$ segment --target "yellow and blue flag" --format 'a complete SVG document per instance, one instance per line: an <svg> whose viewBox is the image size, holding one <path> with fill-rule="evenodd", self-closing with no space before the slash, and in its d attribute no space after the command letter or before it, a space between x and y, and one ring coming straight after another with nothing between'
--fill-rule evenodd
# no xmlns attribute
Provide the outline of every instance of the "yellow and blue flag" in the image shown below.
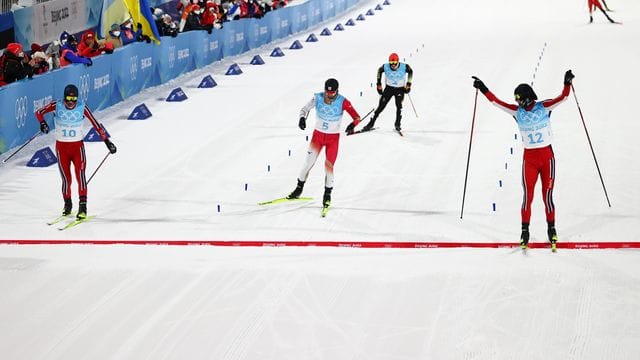
<svg viewBox="0 0 640 360"><path fill-rule="evenodd" d="M129 12L123 0L104 0L103 2L102 15L100 20L100 24L99 28L100 32L100 37L104 38L108 32L111 28L112 24L117 24L119 25L123 23L130 17Z"/></svg>
<svg viewBox="0 0 640 360"><path fill-rule="evenodd" d="M160 37L155 23L147 0L123 0L135 24L141 24L143 34L147 35L158 44L160 41Z"/></svg>

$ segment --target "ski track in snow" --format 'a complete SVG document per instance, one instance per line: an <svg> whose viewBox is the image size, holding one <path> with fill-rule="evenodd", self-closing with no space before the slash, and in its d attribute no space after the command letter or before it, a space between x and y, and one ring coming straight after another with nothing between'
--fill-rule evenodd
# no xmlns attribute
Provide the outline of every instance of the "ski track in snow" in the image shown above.
<svg viewBox="0 0 640 360"><path fill-rule="evenodd" d="M611 27L597 13L593 26L585 25L586 3L541 0L532 12L513 1L394 0L390 6L352 27L293 52L286 49L293 40L307 38L305 32L236 57L229 58L146 91L96 115L109 130L118 149L91 182L89 212L101 215L87 224L62 232L44 224L61 207L59 174L55 167L35 170L23 166L36 149L54 144L52 135L38 137L23 153L0 167L0 238L39 239L203 239L226 240L515 242L519 234L521 144L513 120L479 95L463 221L459 217L474 97L471 75L479 76L496 95L509 102L516 84L533 80L537 94L543 99L559 94L565 70L573 69L578 97L613 206L608 209L573 95L552 114L558 175L554 195L560 241L640 241L634 229L640 229L640 176L634 136L640 129L632 108L636 95L632 79L640 78L638 40L640 2L619 0L612 15L626 25ZM640 351L640 275L638 250L560 250L554 255L547 249L415 249L172 247L164 246L6 246L0 247L0 351L5 359L136 359L313 360L516 359L634 359ZM374 71L395 51L416 71L411 93L418 115L405 100L402 121L405 137L393 133L394 105L392 101L376 121L377 131L341 139L331 210L325 219L319 217L324 178L324 154L319 157L305 185L304 196L314 197L314 202L261 207L256 204L291 192L305 157L313 121L312 114L305 132L297 128L298 110L329 76L340 80L340 90L363 115L377 104ZM547 244L540 188L535 191L531 222L532 242ZM245 63L257 52L268 64L258 67L244 65L242 77L221 76L232 62ZM317 32L374 7L375 1L364 1L356 9L307 31ZM133 106L145 101L155 116L145 121L124 121ZM106 152L103 144L85 146L91 172ZM164 102L166 93L180 85L190 97L178 105ZM214 89L196 89L200 77L211 73L219 84ZM268 54L275 45L283 48L287 56L271 59Z"/></svg>

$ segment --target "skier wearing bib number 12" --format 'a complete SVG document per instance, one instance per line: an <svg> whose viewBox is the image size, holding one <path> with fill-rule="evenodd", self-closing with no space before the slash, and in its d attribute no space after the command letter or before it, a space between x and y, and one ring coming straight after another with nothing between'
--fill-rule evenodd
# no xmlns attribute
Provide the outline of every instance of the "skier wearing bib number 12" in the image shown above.
<svg viewBox="0 0 640 360"><path fill-rule="evenodd" d="M561 95L553 99L537 102L537 96L529 84L521 84L516 87L514 94L517 105L504 102L496 97L485 85L481 80L475 77L473 86L483 93L489 101L515 118L520 132L524 148L522 170L523 200L521 209L522 229L520 241L520 247L527 248L530 236L529 227L534 188L539 175L542 181L542 193L548 227L547 232L553 251L556 249L557 235L555 227L555 208L552 197L555 178L555 160L552 145L553 138L551 129L550 118L551 111L568 97L574 76L569 69L564 76L564 85Z"/></svg>
<svg viewBox="0 0 640 360"><path fill-rule="evenodd" d="M50 112L55 112L54 118L56 142L56 154L58 158L58 164L62 180L62 193L64 201L63 216L69 215L72 211L71 190L72 179L71 174L71 163L74 164L76 179L78 183L79 199L79 208L76 216L79 221L87 218L87 182L85 174L86 160L83 138L83 121L86 117L104 142L112 155L116 152L116 146L108 139L105 131L97 121L87 106L78 99L78 89L74 84L68 84L64 90L64 97L62 101L53 101L37 111L35 115L40 124L40 128L43 133L49 133L49 127L43 116ZM57 104L62 102L63 106Z"/></svg>

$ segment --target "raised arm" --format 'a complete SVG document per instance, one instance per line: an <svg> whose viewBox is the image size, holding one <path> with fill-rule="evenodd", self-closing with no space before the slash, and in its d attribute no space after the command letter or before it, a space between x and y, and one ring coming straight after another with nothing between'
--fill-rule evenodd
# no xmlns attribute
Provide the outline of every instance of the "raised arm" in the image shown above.
<svg viewBox="0 0 640 360"><path fill-rule="evenodd" d="M557 97L553 99L543 101L543 106L550 111L554 109L559 104L566 100L570 93L572 81L575 76L572 73L570 69L565 73L564 80L564 86L561 94Z"/></svg>
<svg viewBox="0 0 640 360"><path fill-rule="evenodd" d="M513 116L515 116L517 112L518 106L515 104L510 104L505 102L500 99L490 91L480 79L474 76L473 75L474 81L473 86L483 93L488 100L497 107Z"/></svg>

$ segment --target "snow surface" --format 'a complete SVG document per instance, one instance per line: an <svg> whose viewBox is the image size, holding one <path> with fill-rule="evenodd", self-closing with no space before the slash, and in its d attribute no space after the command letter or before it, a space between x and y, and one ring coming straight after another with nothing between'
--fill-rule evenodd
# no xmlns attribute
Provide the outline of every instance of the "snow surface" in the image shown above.
<svg viewBox="0 0 640 360"><path fill-rule="evenodd" d="M62 209L58 168L33 169L24 166L36 149L54 144L53 135L42 136L0 169L0 239L372 241L449 242L515 242L519 234L521 192L520 171L522 148L513 119L479 96L463 220L459 219L475 93L470 76L477 75L501 98L510 102L515 85L531 81L541 99L559 95L565 70L572 69L576 77L574 84L612 205L608 207L573 95L552 113L555 138L557 226L561 242L597 242L640 241L640 174L636 139L640 126L634 110L640 59L640 2L629 0L610 1L611 16L625 25L610 25L598 12L590 26L585 1L508 1L394 0L392 5L316 43L305 43L306 36L361 14L378 3L369 0L346 15L278 43L215 64L145 92L98 114L118 148L89 184L89 212L97 218L65 232L45 224ZM633 359L640 351L640 254L634 250L530 250L524 257L518 249L235 248L158 246L28 246L0 245L0 354L6 359ZM373 133L341 138L331 210L326 218L319 217L324 178L323 155L318 159L303 193L315 201L264 207L255 204L290 193L302 166L312 129L297 129L299 109L329 76L340 80L340 90L363 115L376 106L375 72L391 52L397 52L415 71L411 96L418 115L405 99L402 138L393 132L394 106L389 104ZM539 187L533 205L532 242L547 241ZM103 143L87 143L88 176L107 153ZM145 102L154 116L144 121L125 120L134 105ZM168 103L163 100L178 85L190 96L183 103ZM205 74L212 74L219 86L212 89L195 88ZM238 62L244 73L239 76L223 76L231 63ZM283 48L287 56L278 59L267 56L276 45ZM248 61L259 53L268 64L254 67ZM303 41L303 50L286 50L295 39Z"/></svg>

